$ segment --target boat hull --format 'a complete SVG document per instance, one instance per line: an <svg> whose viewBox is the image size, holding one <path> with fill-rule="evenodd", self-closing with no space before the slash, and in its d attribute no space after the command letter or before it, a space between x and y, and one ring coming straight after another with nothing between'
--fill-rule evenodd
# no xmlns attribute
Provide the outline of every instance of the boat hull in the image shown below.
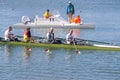
<svg viewBox="0 0 120 80"><path fill-rule="evenodd" d="M30 26L28 27L35 28L48 28L52 27L57 28L69 28L67 29L71 28L75 28L88 29L94 29L95 27L96 26L92 23L86 23L81 21L79 24L77 24L73 22L71 23L66 20L59 14L54 14L54 15L49 18L50 19L40 18L39 16L35 16L33 23L28 16L22 16L21 21L22 22L14 24L14 27L17 28L24 28Z"/></svg>
<svg viewBox="0 0 120 80"><path fill-rule="evenodd" d="M34 28L51 28L49 27L58 28L65 28L70 29L68 28L76 29L74 28L83 29L94 29L95 27L95 25L91 23L77 24L70 23L72 24L68 23L67 24L55 23L51 22L49 23L27 23L29 24L18 23L14 24L14 27L17 28L25 28L29 26L29 27Z"/></svg>
<svg viewBox="0 0 120 80"><path fill-rule="evenodd" d="M105 47L104 45L102 48L102 45L98 46L99 45L95 46L94 45L90 46L79 45L75 45L61 44L55 44L41 43L33 43L19 42L0 42L1 45L11 45L20 46L24 46L37 47L44 47L57 48L70 49L75 49L75 47L79 50L96 50L109 51L120 51L120 47L118 46L114 46L112 47L113 46L108 47L110 46Z"/></svg>

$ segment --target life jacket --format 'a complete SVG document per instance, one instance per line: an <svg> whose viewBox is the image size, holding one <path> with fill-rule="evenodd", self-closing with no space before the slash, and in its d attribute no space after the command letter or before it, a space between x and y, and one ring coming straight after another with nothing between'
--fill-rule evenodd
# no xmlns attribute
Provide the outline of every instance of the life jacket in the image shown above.
<svg viewBox="0 0 120 80"><path fill-rule="evenodd" d="M26 30L24 33L24 36L23 41L25 41L25 42L29 41L29 40L31 37L31 32Z"/></svg>
<svg viewBox="0 0 120 80"><path fill-rule="evenodd" d="M76 17L72 19L72 23L73 22L77 24L81 23L81 19L80 16L76 16Z"/></svg>
<svg viewBox="0 0 120 80"><path fill-rule="evenodd" d="M50 13L49 12L45 12L44 15L45 19L48 19L50 17Z"/></svg>

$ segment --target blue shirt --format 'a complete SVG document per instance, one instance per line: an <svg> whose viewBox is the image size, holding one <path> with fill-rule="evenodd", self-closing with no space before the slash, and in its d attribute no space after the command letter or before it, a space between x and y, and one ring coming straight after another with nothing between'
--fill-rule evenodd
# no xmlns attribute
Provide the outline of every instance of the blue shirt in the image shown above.
<svg viewBox="0 0 120 80"><path fill-rule="evenodd" d="M67 14L71 13L74 14L75 12L73 4L69 4L67 7Z"/></svg>

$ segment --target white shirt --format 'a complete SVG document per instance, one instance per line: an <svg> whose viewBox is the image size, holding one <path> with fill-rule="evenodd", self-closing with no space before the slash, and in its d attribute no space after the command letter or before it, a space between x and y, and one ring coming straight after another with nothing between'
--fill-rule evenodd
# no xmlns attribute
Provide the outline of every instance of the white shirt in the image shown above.
<svg viewBox="0 0 120 80"><path fill-rule="evenodd" d="M9 39L9 35L12 35L13 34L12 31L6 30L5 33L5 40L8 40Z"/></svg>
<svg viewBox="0 0 120 80"><path fill-rule="evenodd" d="M66 36L66 40L67 44L70 44L73 40L73 35L70 35L69 32Z"/></svg>

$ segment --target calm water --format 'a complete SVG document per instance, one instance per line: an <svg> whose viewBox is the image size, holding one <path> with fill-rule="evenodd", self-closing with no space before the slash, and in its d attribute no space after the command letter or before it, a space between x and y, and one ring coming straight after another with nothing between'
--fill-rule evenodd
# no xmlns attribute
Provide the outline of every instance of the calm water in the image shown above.
<svg viewBox="0 0 120 80"><path fill-rule="evenodd" d="M57 49L53 49L49 55L44 52L45 48L32 48L32 52L27 52L25 47L19 46L11 46L5 45L7 46L0 45L0 80L54 80L119 80L120 78L120 52L108 51L89 51L81 50L81 54L79 55L75 53L75 50ZM120 18L120 0L91 0L93 1L87 0L72 0L72 1L75 6L75 11L76 15L80 14L82 18L83 21L86 22L95 23L95 27L97 27L93 30L88 30L90 29L82 30L76 29L75 31L77 36L85 39L89 39L108 42L113 43L120 45L120 22L119 24ZM62 16L66 19L67 19L66 12L66 8L68 0L45 0L47 1L39 0L0 0L0 30L1 28L0 35L3 37L5 31L9 25L12 25L16 23L21 21L21 16L26 15L30 17L33 21L35 15L40 15L38 16L42 17L44 12L48 7L54 15L54 11L59 11L61 15ZM48 30L49 29L32 29L32 34L34 35L45 36L45 35ZM68 31L68 29L55 29L55 36L64 38L65 36ZM14 29L14 33L18 35L23 35L24 29Z"/></svg>

